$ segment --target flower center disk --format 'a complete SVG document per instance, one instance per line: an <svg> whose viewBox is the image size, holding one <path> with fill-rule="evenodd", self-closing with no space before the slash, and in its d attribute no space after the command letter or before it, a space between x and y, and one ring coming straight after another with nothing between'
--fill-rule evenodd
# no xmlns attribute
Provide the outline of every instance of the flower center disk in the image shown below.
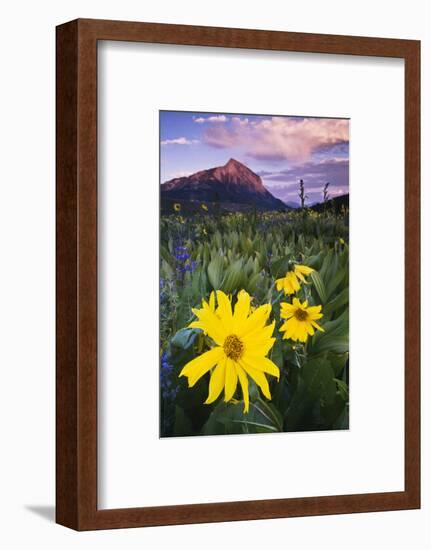
<svg viewBox="0 0 431 550"><path fill-rule="evenodd" d="M233 360L238 360L242 356L244 349L244 345L242 341L235 335L230 335L226 337L224 342L223 347L226 356Z"/></svg>
<svg viewBox="0 0 431 550"><path fill-rule="evenodd" d="M305 321L308 317L308 312L301 309L297 309L294 314L295 318L300 321Z"/></svg>

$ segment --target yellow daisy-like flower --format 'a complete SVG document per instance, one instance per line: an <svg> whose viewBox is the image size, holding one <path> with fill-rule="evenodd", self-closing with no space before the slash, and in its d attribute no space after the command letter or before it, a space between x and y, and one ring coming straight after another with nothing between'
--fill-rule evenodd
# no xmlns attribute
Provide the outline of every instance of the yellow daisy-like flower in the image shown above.
<svg viewBox="0 0 431 550"><path fill-rule="evenodd" d="M205 324L200 321L200 317L203 313L204 316L206 311L210 311L214 315L216 312L215 293L212 291L209 298L209 301L207 302L202 298L202 308L198 309L196 308L192 309L193 313L197 316L199 320L191 323L189 325L190 328L197 328L202 330L206 335L207 333Z"/></svg>
<svg viewBox="0 0 431 550"><path fill-rule="evenodd" d="M315 321L322 318L323 314L321 313L322 305L308 307L308 300L301 303L298 298L294 298L292 304L282 302L280 305L281 309L281 318L287 321L280 327L280 332L284 332L283 339L291 339L295 341L306 342L309 336L311 336L315 333L315 329L324 332L324 329Z"/></svg>
<svg viewBox="0 0 431 550"><path fill-rule="evenodd" d="M288 271L284 277L276 280L276 286L278 291L283 289L286 295L290 295L296 293L300 288L300 281L306 283L305 277L315 270L305 265L295 265L292 271Z"/></svg>
<svg viewBox="0 0 431 550"><path fill-rule="evenodd" d="M203 330L215 343L214 347L186 364L179 375L187 377L189 387L194 386L199 379L212 369L209 385L209 394L205 404L214 403L224 388L224 401L228 402L233 398L239 381L242 390L244 403L244 413L249 411L249 376L253 379L267 399L271 399L270 389L265 373L279 378L279 369L267 356L275 341L272 336L275 323L266 324L271 312L271 304L264 304L251 313L250 295L244 291L240 292L233 312L231 301L223 291L217 291L217 308L213 292L208 303L203 301L202 308L192 310L198 319L189 326Z"/></svg>
<svg viewBox="0 0 431 550"><path fill-rule="evenodd" d="M180 203L175 203L173 206L174 211L178 212L181 211L181 207Z"/></svg>
<svg viewBox="0 0 431 550"><path fill-rule="evenodd" d="M204 211L208 211L208 208L206 204L202 203L201 206L201 207Z"/></svg>

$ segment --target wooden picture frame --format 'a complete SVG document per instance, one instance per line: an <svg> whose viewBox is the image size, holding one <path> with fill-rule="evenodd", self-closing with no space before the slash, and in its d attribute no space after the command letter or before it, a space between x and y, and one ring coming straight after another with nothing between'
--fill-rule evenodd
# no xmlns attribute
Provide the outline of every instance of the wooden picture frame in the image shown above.
<svg viewBox="0 0 431 550"><path fill-rule="evenodd" d="M420 173L420 41L406 40L175 25L79 19L57 27L57 245L57 282L56 459L56 523L78 530L85 530L259 519L420 508ZM105 40L235 48L402 58L405 63L405 266L405 297L409 304L405 311L405 338L409 345L405 360L405 490L398 492L214 503L116 509L98 509L97 504L97 42Z"/></svg>

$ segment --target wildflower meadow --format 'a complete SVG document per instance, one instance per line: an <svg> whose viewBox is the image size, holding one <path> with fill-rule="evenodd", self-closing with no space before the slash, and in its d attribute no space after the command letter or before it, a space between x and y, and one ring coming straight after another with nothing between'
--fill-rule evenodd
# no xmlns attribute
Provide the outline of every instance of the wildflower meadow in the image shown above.
<svg viewBox="0 0 431 550"><path fill-rule="evenodd" d="M194 204L191 212L184 212L181 202L175 202L169 210L162 213L160 223L160 437L330 430L340 430L349 428L349 207L312 209L305 207L282 211L222 212L205 203Z"/></svg>

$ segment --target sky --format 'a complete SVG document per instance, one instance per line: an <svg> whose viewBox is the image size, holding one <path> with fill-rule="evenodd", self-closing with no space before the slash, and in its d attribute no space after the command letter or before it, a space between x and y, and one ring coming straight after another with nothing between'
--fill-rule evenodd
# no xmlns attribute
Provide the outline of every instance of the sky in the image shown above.
<svg viewBox="0 0 431 550"><path fill-rule="evenodd" d="M285 116L167 111L160 111L160 149L161 183L177 177L186 176L202 170L224 165L231 157L240 161L261 177L264 185L272 194L286 202L298 202L298 185L300 178L304 181L308 204L322 201L322 189L326 182L330 183L328 190L331 197L348 193L349 173L349 119L343 119L294 116Z"/></svg>

